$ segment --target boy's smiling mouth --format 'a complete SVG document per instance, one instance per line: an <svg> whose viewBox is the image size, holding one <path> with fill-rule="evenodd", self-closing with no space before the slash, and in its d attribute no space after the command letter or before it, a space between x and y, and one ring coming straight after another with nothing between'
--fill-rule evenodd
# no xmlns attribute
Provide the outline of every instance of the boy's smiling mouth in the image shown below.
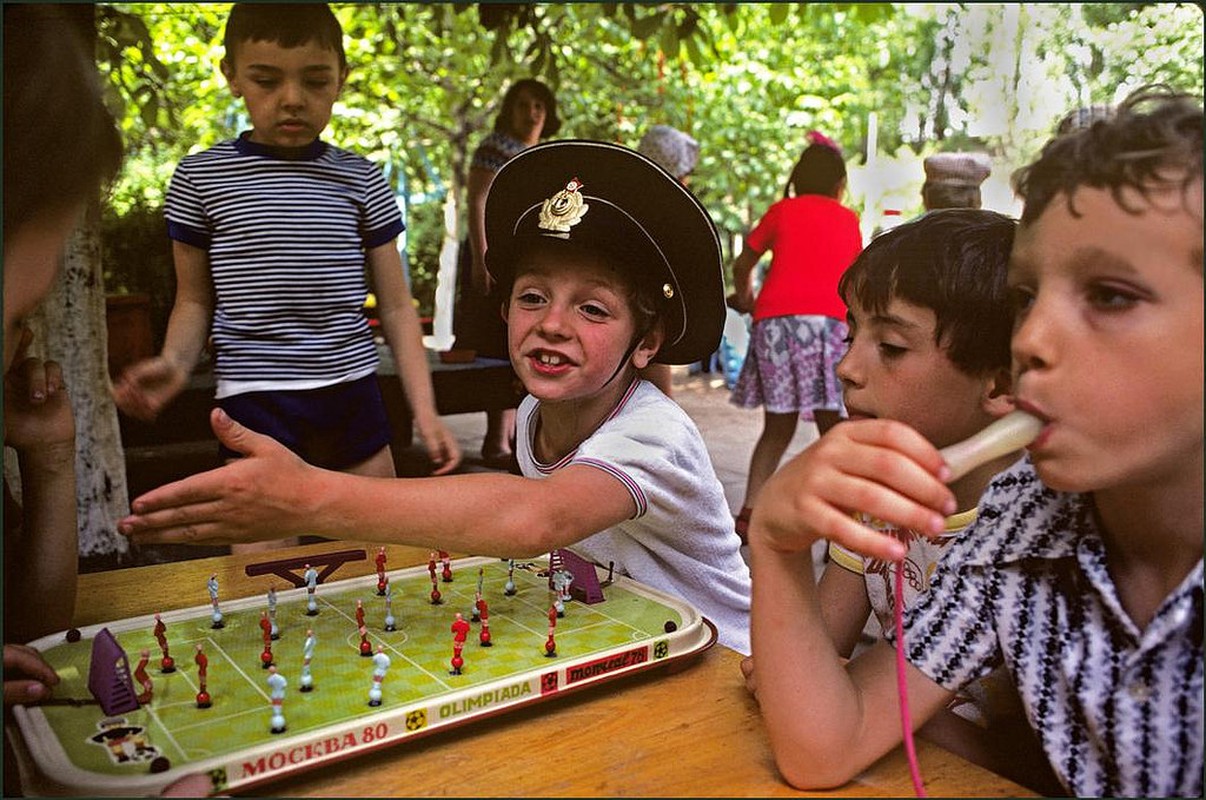
<svg viewBox="0 0 1206 800"><path fill-rule="evenodd" d="M529 352L528 358L536 371L545 374L556 374L564 371L573 365L572 361L564 354L548 350L540 349Z"/></svg>

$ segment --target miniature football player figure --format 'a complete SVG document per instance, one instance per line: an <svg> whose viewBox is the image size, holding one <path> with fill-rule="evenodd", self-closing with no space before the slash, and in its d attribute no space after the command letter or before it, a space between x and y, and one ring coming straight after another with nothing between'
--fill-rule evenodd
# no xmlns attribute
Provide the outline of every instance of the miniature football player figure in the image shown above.
<svg viewBox="0 0 1206 800"><path fill-rule="evenodd" d="M386 593L386 586L387 580L385 574L385 567L387 559L386 551L384 546L379 548L375 560L378 577L377 586L377 594L383 597Z"/></svg>
<svg viewBox="0 0 1206 800"><path fill-rule="evenodd" d="M357 598L356 603L355 617L358 628L363 628L365 625L365 612L363 606L362 600L358 599Z"/></svg>
<svg viewBox="0 0 1206 800"><path fill-rule="evenodd" d="M379 645L373 659L374 668L372 678L373 682L369 692L369 700L368 705L375 707L381 705L382 699L382 692L381 685L391 662L385 651L384 645Z"/></svg>
<svg viewBox="0 0 1206 800"><path fill-rule="evenodd" d="M280 674L275 666L269 666L267 681L270 691L270 699L272 704L271 733L283 733L286 729L286 722L283 712L283 701L287 684L286 678Z"/></svg>
<svg viewBox="0 0 1206 800"><path fill-rule="evenodd" d="M268 614L271 627L270 630L270 638L275 641L279 639L279 631L276 621L276 616L277 598L274 585L271 585L267 593L267 598Z"/></svg>
<svg viewBox="0 0 1206 800"><path fill-rule="evenodd" d="M203 645L197 642L196 647L195 661L198 671L197 673L199 688L196 698L196 703L197 707L203 709L211 707L212 703L212 699L207 690L207 678L208 658L203 650Z"/></svg>
<svg viewBox="0 0 1206 800"><path fill-rule="evenodd" d="M436 554L432 552L429 559L428 568L432 585L432 590L430 596L431 605L437 605L441 604L441 594L438 587L436 572L436 562L435 558Z"/></svg>
<svg viewBox="0 0 1206 800"><path fill-rule="evenodd" d="M442 569L442 580L445 582L453 582L453 575L451 567L451 562L450 553L440 550L439 555L443 566Z"/></svg>
<svg viewBox="0 0 1206 800"><path fill-rule="evenodd" d="M224 628L223 615L219 608L218 599L218 592L219 586L216 573L212 574L207 583L207 587L213 609L211 626L214 630Z"/></svg>
<svg viewBox="0 0 1206 800"><path fill-rule="evenodd" d="M371 657L373 653L371 644L368 639L368 632L366 627L362 626L359 629L359 633L361 637L359 645L359 652L362 657Z"/></svg>
<svg viewBox="0 0 1206 800"><path fill-rule="evenodd" d="M392 586L386 578L385 589L385 609L384 630L388 632L392 632L396 630L396 620L392 613Z"/></svg>
<svg viewBox="0 0 1206 800"><path fill-rule="evenodd" d="M143 649L140 655L140 659L133 673L134 680L142 687L142 691L136 698L141 705L146 705L150 702L153 692L153 683L146 670L150 655L148 649Z"/></svg>
<svg viewBox="0 0 1206 800"><path fill-rule="evenodd" d="M271 649L271 624L268 617L268 613L265 609L261 614L259 625L261 629L264 648L261 654L261 667L266 669L273 664L273 655Z"/></svg>
<svg viewBox="0 0 1206 800"><path fill-rule="evenodd" d="M491 635L489 630L488 611L488 606L484 599L479 597L477 604L478 615L482 626L479 635L480 645L484 647L492 646Z"/></svg>
<svg viewBox="0 0 1206 800"><path fill-rule="evenodd" d="M309 617L319 614L316 599L316 590L318 579L318 573L311 565L305 564L303 576L307 589L307 609L306 613Z"/></svg>
<svg viewBox="0 0 1206 800"><path fill-rule="evenodd" d="M159 613L154 614L155 623L153 634L157 641L162 652L161 668L161 672L166 673L170 673L175 671L174 660L169 653L169 646L166 637L166 627L161 618Z"/></svg>
<svg viewBox="0 0 1206 800"><path fill-rule="evenodd" d="M461 675L464 662L462 655L464 645L463 641L454 640L454 654L451 660L451 667L450 674L455 675Z"/></svg>
<svg viewBox="0 0 1206 800"><path fill-rule="evenodd" d="M573 579L572 573L567 570L557 570L552 573L551 578L553 583L555 594L555 600L554 602L558 617L563 617L565 608L564 603L571 598L569 591L569 587Z"/></svg>
<svg viewBox="0 0 1206 800"><path fill-rule="evenodd" d="M454 641L462 643L466 640L471 625L465 620L460 612L456 612L454 621L451 626L451 630L454 635Z"/></svg>
<svg viewBox="0 0 1206 800"><path fill-rule="evenodd" d="M504 587L504 594L508 596L513 596L518 591L514 581L515 559L508 559L508 577Z"/></svg>
<svg viewBox="0 0 1206 800"><path fill-rule="evenodd" d="M479 568L479 571L474 603L471 612L471 621L476 622L480 621L480 616L479 611L482 600L483 592L484 568Z"/></svg>
<svg viewBox="0 0 1206 800"><path fill-rule="evenodd" d="M313 681L310 669L311 662L315 647L316 640L312 629L307 629L303 647L303 663L300 678L300 691L305 692L311 691L313 687Z"/></svg>
<svg viewBox="0 0 1206 800"><path fill-rule="evenodd" d="M548 614L549 625L548 630L548 637L545 644L545 653L546 657L556 657L554 633L558 616L556 606L550 606Z"/></svg>

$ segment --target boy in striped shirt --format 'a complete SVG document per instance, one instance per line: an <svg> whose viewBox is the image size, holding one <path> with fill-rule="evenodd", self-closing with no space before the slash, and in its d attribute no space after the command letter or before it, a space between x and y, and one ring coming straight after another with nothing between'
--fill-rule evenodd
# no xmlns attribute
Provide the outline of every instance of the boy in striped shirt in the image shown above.
<svg viewBox="0 0 1206 800"><path fill-rule="evenodd" d="M123 412L151 419L184 387L204 348L211 324L217 404L232 418L275 438L309 462L329 469L393 478L389 422L376 380L377 352L363 309L370 272L384 334L391 349L419 432L438 475L453 470L461 459L457 442L439 419L417 316L394 240L404 227L394 197L380 170L364 158L320 140L348 73L339 22L325 4L235 4L227 21L221 69L234 96L244 100L253 129L180 161L169 187L165 208L177 275L177 293L161 355L131 366L115 384L115 398ZM230 460L240 455L223 447L221 455Z"/></svg>

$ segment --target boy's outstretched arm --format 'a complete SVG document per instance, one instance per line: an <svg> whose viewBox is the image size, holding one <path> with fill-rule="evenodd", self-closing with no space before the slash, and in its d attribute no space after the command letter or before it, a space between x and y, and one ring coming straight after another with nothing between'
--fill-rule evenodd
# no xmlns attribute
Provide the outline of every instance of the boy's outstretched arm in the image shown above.
<svg viewBox="0 0 1206 800"><path fill-rule="evenodd" d="M855 507L891 523L937 534L953 497L938 477L945 470L937 451L911 428L895 422L870 420L841 423L775 474L763 490L750 527L753 582L752 645L757 671L757 691L778 767L787 781L800 788L820 788L844 784L901 741L893 649L882 642L844 667L828 632L817 595L810 550L818 538L832 538L850 549L889 560L903 556L904 544L870 530L849 516ZM914 728L943 707L952 695L911 666L905 667Z"/></svg>
<svg viewBox="0 0 1206 800"><path fill-rule="evenodd" d="M622 483L607 472L590 466L571 465L540 481L499 472L401 480L358 476L311 467L272 438L252 432L215 408L210 421L220 441L246 456L222 467L156 488L132 502L132 515L119 522L119 532L152 543L235 543L283 538L304 533L410 545L480 555L532 557L572 543L633 516L636 504Z"/></svg>
<svg viewBox="0 0 1206 800"><path fill-rule="evenodd" d="M213 290L208 251L179 241L173 241L173 256L177 281L176 296L169 319L163 348L160 355L137 362L124 370L114 385L113 392L116 405L126 414L144 420L154 419L162 410L185 386L205 347L213 312Z"/></svg>
<svg viewBox="0 0 1206 800"><path fill-rule="evenodd" d="M456 468L462 459L459 444L440 418L436 406L431 376L422 342L422 329L402 273L403 268L395 243L391 241L367 251L367 261L377 295L381 326L394 357L400 379L417 428L437 475L446 474Z"/></svg>

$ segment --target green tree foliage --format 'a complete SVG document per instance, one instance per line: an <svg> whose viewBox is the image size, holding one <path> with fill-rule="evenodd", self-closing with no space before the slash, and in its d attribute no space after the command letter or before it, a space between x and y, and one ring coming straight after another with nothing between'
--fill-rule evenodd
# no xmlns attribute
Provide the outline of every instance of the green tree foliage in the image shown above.
<svg viewBox="0 0 1206 800"><path fill-rule="evenodd" d="M560 136L604 139L635 146L648 124L666 123L688 131L702 143L702 155L691 184L731 244L778 196L810 129L818 129L841 143L854 169L866 163L871 113L877 118L878 155L916 160L934 150L973 147L1018 167L1036 151L1064 111L1079 105L1113 102L1137 83L1161 81L1201 94L1203 87L1202 10L1193 4L971 4L937 5L851 3L567 3L563 4L333 3L343 27L351 74L326 138L379 162L409 206L407 248L413 287L424 313L430 313L445 196L462 196L472 149L492 124L503 91L514 79L534 75L554 87L564 124ZM98 57L131 151L127 168L110 201L110 216L154 220L172 170L181 156L234 135L248 123L239 103L231 98L217 67L227 3L101 4ZM864 213L876 212L883 181L852 182L851 202ZM114 283L121 283L121 264L108 264Z"/></svg>

